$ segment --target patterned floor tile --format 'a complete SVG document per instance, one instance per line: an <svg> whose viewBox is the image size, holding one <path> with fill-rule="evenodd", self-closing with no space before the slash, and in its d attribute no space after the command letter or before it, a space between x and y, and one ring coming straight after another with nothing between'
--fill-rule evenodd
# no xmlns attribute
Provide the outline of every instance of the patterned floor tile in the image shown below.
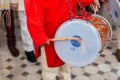
<svg viewBox="0 0 120 80"><path fill-rule="evenodd" d="M112 69L110 65L104 64L100 64L98 67L100 71L105 72L111 71L111 69Z"/></svg>
<svg viewBox="0 0 120 80"><path fill-rule="evenodd" d="M73 67L71 70L72 74L77 76L78 75L83 75L85 71L83 68L77 68Z"/></svg>
<svg viewBox="0 0 120 80"><path fill-rule="evenodd" d="M118 77L115 73L109 72L108 72L104 74L104 78L108 80L117 80L118 78Z"/></svg>
<svg viewBox="0 0 120 80"><path fill-rule="evenodd" d="M73 80L91 80L89 78L83 75L82 76L78 76Z"/></svg>
<svg viewBox="0 0 120 80"><path fill-rule="evenodd" d="M97 73L99 69L97 67L93 66L88 66L84 68L86 70L84 71L90 74L96 74Z"/></svg>
<svg viewBox="0 0 120 80"><path fill-rule="evenodd" d="M37 74L31 73L33 74L29 74L26 78L26 80L41 80L41 76Z"/></svg>
<svg viewBox="0 0 120 80"><path fill-rule="evenodd" d="M106 79L102 76L104 75L94 74L90 76L90 80L103 80Z"/></svg>

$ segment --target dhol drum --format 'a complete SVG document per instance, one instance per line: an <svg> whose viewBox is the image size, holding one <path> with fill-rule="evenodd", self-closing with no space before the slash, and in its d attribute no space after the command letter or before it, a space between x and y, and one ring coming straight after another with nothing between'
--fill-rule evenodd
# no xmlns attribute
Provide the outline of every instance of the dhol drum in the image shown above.
<svg viewBox="0 0 120 80"><path fill-rule="evenodd" d="M55 40L54 43L54 47L57 54L60 58L62 60L67 64L71 65L72 66L79 67L83 67L94 62L99 55L100 50L101 52L102 46L106 44L105 43L108 38L109 37L110 37L111 32L107 32L109 30L109 26L108 26L107 22L102 19L101 20L103 21L101 25L105 24L103 25L108 28L107 31L105 27L105 31L107 33L107 37L106 34L105 37L104 38L107 38L107 39L104 39L104 43L104 44L101 43L103 43L101 38L104 36L105 35L100 36L104 33L99 34L101 33L98 32L102 31L100 32L104 31L104 29L99 31L98 26L97 27L93 26L94 25L90 23L94 23L94 19L93 18L89 21L87 21L79 19L75 19L69 20L65 22L60 26L56 32L55 37L53 40ZM103 28L103 26L99 27L102 28ZM96 15L95 18L96 20ZM97 25L99 24L94 24ZM58 41L61 40L63 41Z"/></svg>
<svg viewBox="0 0 120 80"><path fill-rule="evenodd" d="M118 0L109 0L109 4L110 10L112 17L113 21L120 27L120 21L119 23L120 19L120 1Z"/></svg>
<svg viewBox="0 0 120 80"><path fill-rule="evenodd" d="M102 46L101 51L105 46L106 48L107 43L108 44L112 37L112 29L110 23L103 17L99 15L94 15L96 14L92 15L91 19L88 21L92 22L90 23L94 25L94 26L100 34L101 39L102 43Z"/></svg>

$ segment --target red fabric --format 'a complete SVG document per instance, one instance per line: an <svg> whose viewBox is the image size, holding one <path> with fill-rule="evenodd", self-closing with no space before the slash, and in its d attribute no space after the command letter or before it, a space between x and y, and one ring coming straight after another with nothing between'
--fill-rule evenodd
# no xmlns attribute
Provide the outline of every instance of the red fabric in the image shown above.
<svg viewBox="0 0 120 80"><path fill-rule="evenodd" d="M25 6L27 18L28 28L32 38L33 39L36 51L36 58L40 57L39 56L39 51L38 51L40 46L44 44L48 39L53 38L54 38L55 33L59 26L64 22L69 19L70 15L68 5L66 2L66 0L24 0L25 2ZM51 42L49 46L45 46L46 55L47 61L49 67L55 67L63 65L64 63L57 55L54 49L53 42ZM78 0L70 0L72 6L72 10L74 14L75 16L76 14L76 7L77 3L76 1ZM80 0L82 4L84 4L86 6L90 4L90 3L94 1L92 0Z"/></svg>
<svg viewBox="0 0 120 80"><path fill-rule="evenodd" d="M76 18L84 20L89 20L91 17L91 13L86 11L85 8L85 7L81 8L80 9L77 16L76 17Z"/></svg>
<svg viewBox="0 0 120 80"><path fill-rule="evenodd" d="M83 6L87 6L92 2L95 0L79 0L80 2Z"/></svg>

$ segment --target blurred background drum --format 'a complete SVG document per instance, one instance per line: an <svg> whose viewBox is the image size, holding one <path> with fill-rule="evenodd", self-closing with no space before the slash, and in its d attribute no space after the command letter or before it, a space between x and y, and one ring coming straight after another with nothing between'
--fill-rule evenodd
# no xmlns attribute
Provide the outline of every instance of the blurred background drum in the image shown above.
<svg viewBox="0 0 120 80"><path fill-rule="evenodd" d="M118 0L109 0L109 5L111 14L114 22L120 27L120 1Z"/></svg>

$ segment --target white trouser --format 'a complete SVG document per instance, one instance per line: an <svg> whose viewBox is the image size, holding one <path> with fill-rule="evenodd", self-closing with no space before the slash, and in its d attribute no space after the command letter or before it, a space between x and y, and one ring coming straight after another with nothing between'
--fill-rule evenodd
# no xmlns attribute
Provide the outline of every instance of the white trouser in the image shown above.
<svg viewBox="0 0 120 80"><path fill-rule="evenodd" d="M41 47L41 58L40 56L42 67L42 76L43 80L56 80L56 77L59 72L61 76L61 80L71 80L71 67L67 65L64 65L60 67L53 68L49 68L47 65L46 61L46 57L44 47Z"/></svg>
<svg viewBox="0 0 120 80"><path fill-rule="evenodd" d="M117 26L117 48L120 49L120 27Z"/></svg>
<svg viewBox="0 0 120 80"><path fill-rule="evenodd" d="M29 52L27 51L33 51L34 49L33 43L30 35L27 28L26 16L25 11L18 11L18 15L20 24L21 34L22 39L25 51Z"/></svg>

